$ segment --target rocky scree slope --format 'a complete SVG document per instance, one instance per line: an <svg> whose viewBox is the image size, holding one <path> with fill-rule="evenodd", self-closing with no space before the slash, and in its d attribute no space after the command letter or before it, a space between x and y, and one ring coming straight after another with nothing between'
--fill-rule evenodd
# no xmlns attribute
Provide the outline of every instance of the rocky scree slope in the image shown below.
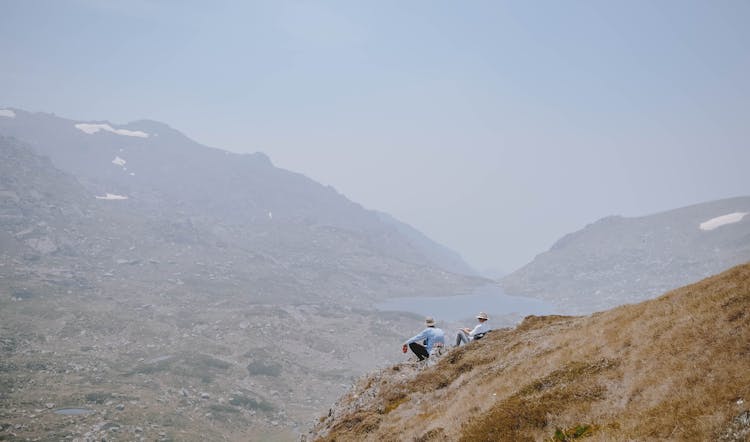
<svg viewBox="0 0 750 442"><path fill-rule="evenodd" d="M416 363L396 365L361 379L312 430L307 440L328 441L509 441L572 440L586 435L590 441L632 440L715 441L744 441L750 438L750 325L750 264L744 264L699 282L664 294L660 298L583 317L557 316L526 318L517 328L492 331L486 338L450 351L429 368Z"/></svg>
<svg viewBox="0 0 750 442"><path fill-rule="evenodd" d="M30 260L38 259L42 255L61 253L69 256L76 255L80 249L77 239L82 237L91 225L85 221L94 209L94 202L92 198L87 198L84 188L72 177L54 168L49 160L32 153L29 147L11 138L0 137L0 228L0 248L4 255L14 255Z"/></svg>
<svg viewBox="0 0 750 442"><path fill-rule="evenodd" d="M550 300L564 311L575 313L588 313L651 298L663 292L698 280L750 260L750 197L738 197L704 203L637 218L614 216L602 219L562 238L548 251L539 255L530 263L500 280L505 292Z"/></svg>

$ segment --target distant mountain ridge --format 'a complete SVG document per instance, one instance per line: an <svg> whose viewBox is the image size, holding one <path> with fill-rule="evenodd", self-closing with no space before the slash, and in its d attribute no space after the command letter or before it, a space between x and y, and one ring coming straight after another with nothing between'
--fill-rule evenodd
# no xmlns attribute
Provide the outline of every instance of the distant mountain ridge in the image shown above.
<svg viewBox="0 0 750 442"><path fill-rule="evenodd" d="M311 226L330 226L366 235L372 247L382 253L417 264L434 266L450 272L476 275L458 254L422 236L422 240L415 241L414 229L401 223L385 222L380 214L363 208L329 187L323 186L300 174L276 168L265 154L237 154L201 145L165 124L149 120L142 120L123 125L116 125L106 121L80 122L42 113L31 113L18 109L6 109L6 114L0 115L0 135L15 137L29 144L37 153L50 158L56 167L75 176L86 188L97 195L113 195L138 201L139 206L153 211L176 212L233 225L267 225L272 222Z"/></svg>
<svg viewBox="0 0 750 442"><path fill-rule="evenodd" d="M737 197L693 205L652 215L634 218L614 216L604 218L558 240L550 250L539 255L529 264L501 279L501 283L507 293L531 296L546 299L575 312L585 313L643 300L668 290L690 283L738 264L750 261L750 197Z"/></svg>

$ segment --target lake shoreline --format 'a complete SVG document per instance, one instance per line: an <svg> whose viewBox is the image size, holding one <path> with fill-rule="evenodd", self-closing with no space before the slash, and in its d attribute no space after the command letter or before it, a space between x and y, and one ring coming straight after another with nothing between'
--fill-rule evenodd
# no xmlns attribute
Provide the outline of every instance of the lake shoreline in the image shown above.
<svg viewBox="0 0 750 442"><path fill-rule="evenodd" d="M374 304L375 309L382 312L393 311L413 313L422 316L432 316L441 321L452 322L474 318L477 313L482 311L493 317L541 315L559 314L559 307L542 300L528 297L507 295L498 284L488 284L477 288L468 294L441 296L420 296L392 298Z"/></svg>

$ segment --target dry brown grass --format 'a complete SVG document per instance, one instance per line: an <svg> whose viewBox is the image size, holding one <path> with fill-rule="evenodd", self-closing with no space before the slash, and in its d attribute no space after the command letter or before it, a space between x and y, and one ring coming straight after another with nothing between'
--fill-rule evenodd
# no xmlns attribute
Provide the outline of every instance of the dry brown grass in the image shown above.
<svg viewBox="0 0 750 442"><path fill-rule="evenodd" d="M371 399L353 405L344 401L341 412L321 423L318 430L325 440L438 440L493 441L554 440L556 429L559 435L582 425L590 425L588 441L655 440L695 441L716 440L733 424L732 420L750 406L750 263L692 285L668 293L654 300L618 308L586 317L528 317L516 329L497 331L480 341L449 352L436 366L419 371L402 368L375 376L352 393L355 398L369 392Z"/></svg>
<svg viewBox="0 0 750 442"><path fill-rule="evenodd" d="M542 430L548 426L548 417L556 414L561 410L572 407L578 408L582 411L588 410L591 402L603 399L606 393L606 388L599 384L590 382L592 377L602 371L612 369L618 365L616 361L604 359L593 363L573 363L521 388L512 396L495 404L489 411L470 421L461 433L461 441L496 441L500 440L531 441L535 440L531 435L537 430Z"/></svg>

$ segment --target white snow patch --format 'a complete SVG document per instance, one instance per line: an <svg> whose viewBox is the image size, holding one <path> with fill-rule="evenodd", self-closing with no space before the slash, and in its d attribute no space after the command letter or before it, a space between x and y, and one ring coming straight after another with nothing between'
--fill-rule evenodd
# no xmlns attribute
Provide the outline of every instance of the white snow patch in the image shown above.
<svg viewBox="0 0 750 442"><path fill-rule="evenodd" d="M15 118L16 116L15 112L13 110L7 109L0 109L0 117L2 117Z"/></svg>
<svg viewBox="0 0 750 442"><path fill-rule="evenodd" d="M95 196L96 199L107 200L126 200L129 198L126 196L108 193L107 193L103 196Z"/></svg>
<svg viewBox="0 0 750 442"><path fill-rule="evenodd" d="M127 161L122 158L118 156L116 156L112 161L113 164L118 165L124 167Z"/></svg>
<svg viewBox="0 0 750 442"><path fill-rule="evenodd" d="M130 175L131 176L135 176L135 173L134 172L130 172L129 176Z"/></svg>
<svg viewBox="0 0 750 442"><path fill-rule="evenodd" d="M140 131L133 131L125 129L114 129L108 124L79 123L74 125L76 128L88 134L94 134L100 131L105 131L114 133L119 135L137 137L144 138L148 138L149 135L147 133Z"/></svg>
<svg viewBox="0 0 750 442"><path fill-rule="evenodd" d="M725 225L735 223L741 221L749 212L736 212L725 215L713 218L700 224L700 229L705 231L709 231Z"/></svg>

